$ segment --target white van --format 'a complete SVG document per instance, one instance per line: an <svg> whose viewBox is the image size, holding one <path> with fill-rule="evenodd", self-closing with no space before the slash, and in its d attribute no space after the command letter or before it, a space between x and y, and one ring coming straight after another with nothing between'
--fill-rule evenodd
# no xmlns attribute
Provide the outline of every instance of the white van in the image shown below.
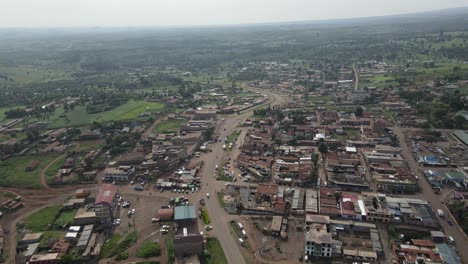
<svg viewBox="0 0 468 264"><path fill-rule="evenodd" d="M449 236L448 239L449 242L453 244L455 243L455 241L453 237L451 236Z"/></svg>
<svg viewBox="0 0 468 264"><path fill-rule="evenodd" d="M247 238L247 234L245 230L241 230L242 232L242 234L245 240Z"/></svg>
<svg viewBox="0 0 468 264"><path fill-rule="evenodd" d="M242 223L238 222L237 225L239 226L240 230L243 230L243 226Z"/></svg>
<svg viewBox="0 0 468 264"><path fill-rule="evenodd" d="M244 246L244 240L242 238L238 238L239 243L243 246Z"/></svg>

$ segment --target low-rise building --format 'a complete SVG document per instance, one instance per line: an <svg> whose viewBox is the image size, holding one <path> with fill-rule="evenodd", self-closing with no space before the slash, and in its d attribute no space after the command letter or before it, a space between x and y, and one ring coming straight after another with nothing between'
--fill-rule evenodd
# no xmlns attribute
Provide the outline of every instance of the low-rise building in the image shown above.
<svg viewBox="0 0 468 264"><path fill-rule="evenodd" d="M104 170L103 174L104 176L104 180L111 181L127 181L134 175L135 169L133 166L120 166L118 167L108 167Z"/></svg>
<svg viewBox="0 0 468 264"><path fill-rule="evenodd" d="M199 234L189 234L187 235L176 235L174 238L174 252L176 256L202 255L204 247L203 246L203 235Z"/></svg>
<svg viewBox="0 0 468 264"><path fill-rule="evenodd" d="M306 221L305 244L305 255L312 257L321 257L330 258L334 256L341 256L341 242L333 239L333 235L330 228L330 219L328 216L316 215L308 215L308 221Z"/></svg>

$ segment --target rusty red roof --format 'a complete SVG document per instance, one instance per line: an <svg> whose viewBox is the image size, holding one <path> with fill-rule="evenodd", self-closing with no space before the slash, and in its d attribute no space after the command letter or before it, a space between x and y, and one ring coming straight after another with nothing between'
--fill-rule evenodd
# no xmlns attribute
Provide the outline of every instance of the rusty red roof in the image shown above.
<svg viewBox="0 0 468 264"><path fill-rule="evenodd" d="M117 188L115 185L111 184L102 184L99 192L96 198L95 203L95 204L106 203L112 203L113 200L117 193Z"/></svg>

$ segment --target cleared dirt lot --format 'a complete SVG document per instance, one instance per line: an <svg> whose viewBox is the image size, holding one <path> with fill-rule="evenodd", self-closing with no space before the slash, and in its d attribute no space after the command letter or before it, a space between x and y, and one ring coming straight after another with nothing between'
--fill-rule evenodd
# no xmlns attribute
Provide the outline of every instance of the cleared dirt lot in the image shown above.
<svg viewBox="0 0 468 264"><path fill-rule="evenodd" d="M291 218L288 229L288 239L284 240L279 237L268 235L263 232L254 224L257 223L262 227L269 229L271 225L271 216L257 217L242 216L237 218L236 221L242 223L247 234L246 245L242 251L243 254L254 263L299 263L299 256L303 254L304 234L302 231L297 231L296 227L303 226L303 220ZM237 238L237 234L232 230L232 235Z"/></svg>

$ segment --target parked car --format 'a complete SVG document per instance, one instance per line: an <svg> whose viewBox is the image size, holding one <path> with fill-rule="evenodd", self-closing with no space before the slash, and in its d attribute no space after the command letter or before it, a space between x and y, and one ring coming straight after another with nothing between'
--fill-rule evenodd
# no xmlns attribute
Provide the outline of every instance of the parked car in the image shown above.
<svg viewBox="0 0 468 264"><path fill-rule="evenodd" d="M210 225L206 225L205 228L207 231L211 230L214 228Z"/></svg>
<svg viewBox="0 0 468 264"><path fill-rule="evenodd" d="M152 218L152 223L157 223L161 220L159 218Z"/></svg>
<svg viewBox="0 0 468 264"><path fill-rule="evenodd" d="M455 239L451 236L449 236L448 239L449 242L453 244L455 243Z"/></svg>

